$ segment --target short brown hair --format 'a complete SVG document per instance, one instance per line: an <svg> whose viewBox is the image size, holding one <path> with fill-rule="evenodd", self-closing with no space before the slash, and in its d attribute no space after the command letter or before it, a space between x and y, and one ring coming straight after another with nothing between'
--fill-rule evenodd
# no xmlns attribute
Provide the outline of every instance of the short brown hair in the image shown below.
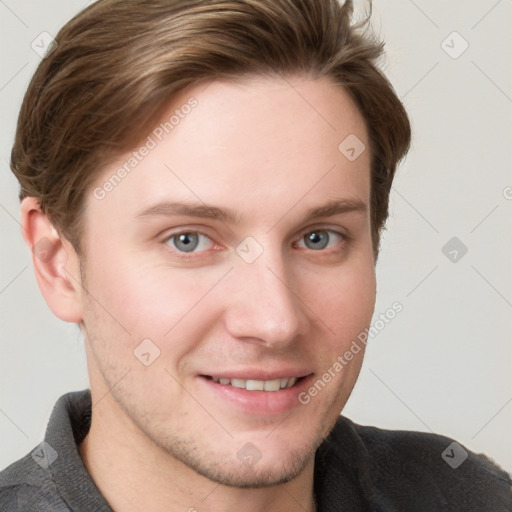
<svg viewBox="0 0 512 512"><path fill-rule="evenodd" d="M376 65L385 45L362 30L370 16L364 22L352 24L353 6L350 0L342 5L336 0L99 0L76 16L62 28L56 38L57 47L40 64L28 88L21 108L11 159L11 168L21 184L20 199L29 196L37 198L43 211L73 245L77 253L81 254L81 229L86 194L99 173L111 159L134 146L176 94L197 82L207 79L238 77L249 74L271 75L302 74L315 78L328 77L344 88L355 102L367 125L371 155L371 214L373 247L377 258L381 230L388 216L389 193L397 165L409 148L411 133L407 114L389 82Z"/></svg>

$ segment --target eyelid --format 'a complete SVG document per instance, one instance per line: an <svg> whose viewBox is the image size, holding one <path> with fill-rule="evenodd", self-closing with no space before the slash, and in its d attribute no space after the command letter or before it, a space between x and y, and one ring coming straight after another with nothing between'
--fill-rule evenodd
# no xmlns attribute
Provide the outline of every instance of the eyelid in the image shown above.
<svg viewBox="0 0 512 512"><path fill-rule="evenodd" d="M339 225L334 225L336 226L331 225L320 224L316 225L312 225L300 231L304 234L307 234L311 232L318 231L329 231L337 233L341 235L346 235L346 229Z"/></svg>
<svg viewBox="0 0 512 512"><path fill-rule="evenodd" d="M302 241L305 236L311 233L321 231L325 231L331 233L333 233L341 238L341 244L349 243L352 239L352 237L346 233L336 229L323 226L325 227L314 227L304 230L300 236L295 243ZM340 245L339 243L336 247L332 247L328 249L313 251L314 252L326 252L334 250ZM311 249L305 248L309 250Z"/></svg>
<svg viewBox="0 0 512 512"><path fill-rule="evenodd" d="M168 232L162 237L161 242L174 254L183 259L192 259L198 257L203 254L211 250L218 244L212 237L200 230L196 228L177 228L176 231ZM187 234L198 235L207 238L210 242L210 246L208 249L204 249L200 251L193 251L188 253L180 251L168 244L169 240L183 234Z"/></svg>
<svg viewBox="0 0 512 512"><path fill-rule="evenodd" d="M159 238L164 242L175 236L183 234L196 234L204 236L210 239L213 239L210 235L205 232L204 227L179 227L175 228L166 229Z"/></svg>

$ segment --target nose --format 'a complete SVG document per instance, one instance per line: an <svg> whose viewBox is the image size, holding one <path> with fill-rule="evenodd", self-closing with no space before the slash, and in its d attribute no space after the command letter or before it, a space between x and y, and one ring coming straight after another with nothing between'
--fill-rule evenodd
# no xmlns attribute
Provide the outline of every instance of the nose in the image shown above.
<svg viewBox="0 0 512 512"><path fill-rule="evenodd" d="M297 336L306 332L308 319L304 311L305 306L297 292L292 289L289 269L287 270L281 256L272 256L266 251L254 262L249 264L243 261L237 261L229 280L229 289L225 290L230 297L225 315L226 328L233 337L278 348L283 348L290 344Z"/></svg>

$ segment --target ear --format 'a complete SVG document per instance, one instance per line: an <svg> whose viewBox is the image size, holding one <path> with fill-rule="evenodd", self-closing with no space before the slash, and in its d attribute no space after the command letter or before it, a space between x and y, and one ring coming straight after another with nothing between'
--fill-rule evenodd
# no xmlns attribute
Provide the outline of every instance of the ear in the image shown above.
<svg viewBox="0 0 512 512"><path fill-rule="evenodd" d="M82 322L82 293L79 258L71 244L57 232L46 215L42 212L39 202L33 197L26 197L21 204L21 217L22 235L32 254L32 259L35 275L40 289L51 311L60 319L69 322L78 323Z"/></svg>

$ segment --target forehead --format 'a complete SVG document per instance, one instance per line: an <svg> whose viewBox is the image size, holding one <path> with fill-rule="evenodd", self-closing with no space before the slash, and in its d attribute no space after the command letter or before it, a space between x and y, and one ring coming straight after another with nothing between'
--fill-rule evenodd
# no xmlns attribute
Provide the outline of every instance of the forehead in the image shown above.
<svg viewBox="0 0 512 512"><path fill-rule="evenodd" d="M308 209L326 195L357 198L363 201L368 201L369 184L369 146L365 122L351 98L342 87L325 78L315 79L300 77L248 77L234 81L215 81L198 84L180 93L162 115L154 128L133 151L124 155L101 173L94 187L111 183L104 198L92 206L101 209L109 208L133 214L146 205L171 198L175 200L192 199L220 205L228 203L234 211L252 210L261 214L291 205L302 198L301 205Z"/></svg>

